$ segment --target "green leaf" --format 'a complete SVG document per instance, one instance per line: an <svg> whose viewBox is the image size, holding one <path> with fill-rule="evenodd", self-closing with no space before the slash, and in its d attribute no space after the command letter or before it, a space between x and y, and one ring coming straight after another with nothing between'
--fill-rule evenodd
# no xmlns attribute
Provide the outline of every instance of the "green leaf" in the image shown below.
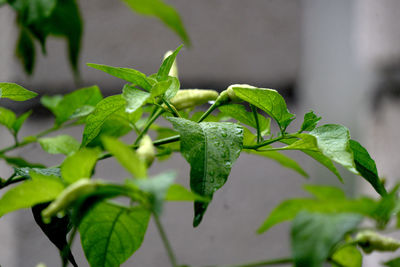
<svg viewBox="0 0 400 267"><path fill-rule="evenodd" d="M67 236L72 227L68 214L60 218L54 216L49 223L45 223L42 218L41 212L50 204L48 203L42 203L32 207L32 211L35 221L40 228L43 232L49 239L58 249L61 254L66 254L66 256L74 267L77 267L77 265L69 247L68 248Z"/></svg>
<svg viewBox="0 0 400 267"><path fill-rule="evenodd" d="M102 139L105 148L117 159L119 163L131 173L134 177L139 178L147 178L147 170L145 162L141 160L134 150L130 148L125 144L118 140L110 137L104 136Z"/></svg>
<svg viewBox="0 0 400 267"><path fill-rule="evenodd" d="M185 119L177 118L168 118L176 130L180 133L181 139L181 153L191 166L190 177L190 184L192 191L200 195L211 199L215 191L222 187L226 182L231 169L232 165L238 157L241 151L243 143L243 128L239 125L233 123L225 122L218 123L212 122L208 122L196 123ZM208 205L204 203L195 202L195 215L193 225L196 226L200 223Z"/></svg>
<svg viewBox="0 0 400 267"><path fill-rule="evenodd" d="M37 93L30 91L26 89L21 86L14 83L10 83L0 82L0 98L7 98L16 101L24 101L28 100L37 96Z"/></svg>
<svg viewBox="0 0 400 267"><path fill-rule="evenodd" d="M400 257L396 258L395 258L391 260L387 261L383 263L385 266L392 267L400 267Z"/></svg>
<svg viewBox="0 0 400 267"><path fill-rule="evenodd" d="M301 151L306 154L324 166L336 175L339 180L343 182L343 180L340 174L333 163L331 159L325 156L320 152L305 150ZM295 139L284 139L279 142L281 142L287 144L291 144L295 142Z"/></svg>
<svg viewBox="0 0 400 267"><path fill-rule="evenodd" d="M103 145L101 139L102 136L108 136L118 138L125 135L131 131L132 130L132 126L130 122L126 120L127 119L119 116L113 115L112 115L105 121L101 127L99 134L86 146L90 147L94 147L98 146L102 148L103 148Z"/></svg>
<svg viewBox="0 0 400 267"><path fill-rule="evenodd" d="M264 151L248 150L244 150L245 152L265 157L274 160L280 164L284 167L291 169L297 172L301 175L305 177L309 177L305 170L294 160L287 156L276 151Z"/></svg>
<svg viewBox="0 0 400 267"><path fill-rule="evenodd" d="M247 111L243 105L235 104L230 104L228 105L224 105L219 107L219 110L226 115L235 119L242 123L257 129L256 121L252 113ZM269 134L270 120L259 114L257 114L261 133L262 132L264 132L264 134Z"/></svg>
<svg viewBox="0 0 400 267"><path fill-rule="evenodd" d="M108 267L119 266L133 254L142 244L147 228L150 217L150 212L141 207L129 208L119 206L115 204L103 202L95 206L83 219L79 227L79 231L81 235L81 243L86 256L91 266L102 267Z"/></svg>
<svg viewBox="0 0 400 267"><path fill-rule="evenodd" d="M166 81L157 82L151 89L151 96L153 99L158 96L163 95L170 87L172 83L172 81L170 80L164 80Z"/></svg>
<svg viewBox="0 0 400 267"><path fill-rule="evenodd" d="M150 201L153 209L157 214L161 214L163 202L166 196L168 190L174 181L176 176L176 172L165 172L150 179L142 180L144 179L136 180L131 180L132 183L138 186L140 190L151 194Z"/></svg>
<svg viewBox="0 0 400 267"><path fill-rule="evenodd" d="M44 22L40 25L44 35L49 34L57 36L66 38L68 43L68 57L72 68L76 73L78 70L78 62L81 44L81 40L83 28L82 22L78 5L76 0L65 0L61 1L57 1L57 4L51 16Z"/></svg>
<svg viewBox="0 0 400 267"><path fill-rule="evenodd" d="M285 101L281 95L277 91L272 89L258 88L251 88L233 87L234 92L238 97L255 106L263 110L277 122L281 130L284 131L290 123L295 117L295 115L290 113L287 108Z"/></svg>
<svg viewBox="0 0 400 267"><path fill-rule="evenodd" d="M206 198L194 193L187 189L183 186L179 184L172 184L168 189L165 198L166 201L198 201L209 202L209 199Z"/></svg>
<svg viewBox="0 0 400 267"><path fill-rule="evenodd" d="M173 53L164 59L158 71L157 76L156 76L158 81L163 81L167 80L168 77L172 66L175 61L176 57L183 45L180 45Z"/></svg>
<svg viewBox="0 0 400 267"><path fill-rule="evenodd" d="M88 66L93 68L107 73L118 78L125 80L144 89L148 91L150 91L151 87L152 87L150 83L147 80L146 75L136 70L128 68L115 67L104 65L99 64L87 63L87 67Z"/></svg>
<svg viewBox="0 0 400 267"><path fill-rule="evenodd" d="M150 96L151 95L147 92L142 91L129 84L127 84L123 87L123 91L122 95L124 99L125 99L127 103L126 108L126 112L130 113L134 112L143 105Z"/></svg>
<svg viewBox="0 0 400 267"><path fill-rule="evenodd" d="M1 154L1 158L3 158L9 165L17 167L21 167L38 168L44 168L46 167L42 164L38 163L33 163L29 162L24 159L20 157L10 157L2 155Z"/></svg>
<svg viewBox="0 0 400 267"><path fill-rule="evenodd" d="M362 255L360 251L358 250L356 246L354 246L348 245L350 246L345 246L334 252L334 253L331 257L337 264L333 263L331 267L362 267Z"/></svg>
<svg viewBox="0 0 400 267"><path fill-rule="evenodd" d="M387 192L383 184L378 175L378 174L375 162L370 156L367 150L363 147L355 140L350 140L349 143L354 156L354 160L356 168L360 175L366 179L380 195L386 195Z"/></svg>
<svg viewBox="0 0 400 267"><path fill-rule="evenodd" d="M33 37L27 29L23 26L21 26L20 29L19 35L16 47L16 54L19 59L21 62L25 71L29 75L33 73L36 55L35 46Z"/></svg>
<svg viewBox="0 0 400 267"><path fill-rule="evenodd" d="M69 155L77 151L78 150L80 145L76 139L68 135L61 135L54 137L40 138L38 141L43 149L47 152L51 154L60 154Z"/></svg>
<svg viewBox="0 0 400 267"><path fill-rule="evenodd" d="M62 95L58 95L50 96L45 95L41 97L40 101L42 105L48 109L54 114L56 113L56 109L58 105L61 101L63 98L63 96Z"/></svg>
<svg viewBox="0 0 400 267"><path fill-rule="evenodd" d="M352 172L358 174L354 161L353 153L350 147L350 134L348 129L344 126L331 124L327 124L314 129L314 130L309 133L317 138L318 146L320 150L325 156L334 161L340 164Z"/></svg>
<svg viewBox="0 0 400 267"><path fill-rule="evenodd" d="M66 95L58 102L54 109L54 111L56 118L56 124L60 125L69 120L72 115L76 115L77 110L85 106L94 106L102 100L102 95L98 87L99 86L92 86L77 90Z"/></svg>
<svg viewBox="0 0 400 267"><path fill-rule="evenodd" d="M61 193L64 188L64 186L60 179L54 176L45 176L41 174L34 172L30 172L31 181L30 179L12 188L4 194L0 201L0 217L10 212L21 209L31 207L37 204L46 202L50 201L54 199Z"/></svg>
<svg viewBox="0 0 400 267"><path fill-rule="evenodd" d="M311 131L315 129L318 122L321 118L316 116L312 110L304 115L304 120L300 129L299 132L300 133L304 131Z"/></svg>
<svg viewBox="0 0 400 267"><path fill-rule="evenodd" d="M86 120L86 124L84 129L82 142L82 146L86 146L90 142L98 135L104 122L112 115L116 113L121 110L124 110L126 105L126 100L120 95L114 95L106 98L100 101L96 106L94 111L88 116Z"/></svg>
<svg viewBox="0 0 400 267"><path fill-rule="evenodd" d="M28 167L24 167L22 168L14 168L16 176L17 175L28 179L32 179L31 173L35 173L41 175L48 176L52 176L56 177L61 178L61 173L60 168L50 167L52 168L42 168Z"/></svg>
<svg viewBox="0 0 400 267"><path fill-rule="evenodd" d="M121 0L125 3L133 10L138 13L144 15L153 16L158 18L167 26L176 32L180 37L186 44L190 44L190 41L182 22L180 17L177 11L171 6L166 4L161 0Z"/></svg>
<svg viewBox="0 0 400 267"><path fill-rule="evenodd" d="M346 233L355 229L363 218L357 214L348 213L332 214L302 212L297 215L292 224L291 231L292 249L295 266L322 267L324 263L329 256L332 249L337 243L341 241Z"/></svg>
<svg viewBox="0 0 400 267"><path fill-rule="evenodd" d="M5 126L6 127L10 130L13 131L13 126L16 120L16 116L14 112L8 109L1 107L0 108L0 124Z"/></svg>
<svg viewBox="0 0 400 267"><path fill-rule="evenodd" d="M309 186L305 189L317 197L315 198L302 198L285 200L273 210L257 231L258 233L262 233L268 230L275 225L285 221L292 220L300 211L318 212L331 213L348 212L361 214L373 218L376 209L378 205L374 200L367 198L351 199L347 199L344 194L339 192L339 189L326 186Z"/></svg>
<svg viewBox="0 0 400 267"><path fill-rule="evenodd" d="M64 161L61 166L61 172L63 180L69 184L71 184L83 178L90 178L99 156L99 150L95 149L84 148L67 157Z"/></svg>
<svg viewBox="0 0 400 267"><path fill-rule="evenodd" d="M18 133L23 124L26 120L32 113L32 110L28 110L30 111L24 113L15 120L13 124L13 129L15 133Z"/></svg>
<svg viewBox="0 0 400 267"><path fill-rule="evenodd" d="M319 152L319 148L317 143L317 139L312 135L308 134L301 133L296 135L299 139L294 141L289 145L284 147L276 148L268 148L264 150L293 150L308 151Z"/></svg>

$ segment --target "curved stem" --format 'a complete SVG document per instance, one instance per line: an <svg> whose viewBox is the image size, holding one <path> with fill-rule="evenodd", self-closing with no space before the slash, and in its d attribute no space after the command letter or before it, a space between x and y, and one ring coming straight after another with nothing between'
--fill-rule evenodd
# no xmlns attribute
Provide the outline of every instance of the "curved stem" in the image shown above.
<svg viewBox="0 0 400 267"><path fill-rule="evenodd" d="M178 111L174 106L169 103L169 101L168 101L163 98L162 100L163 102L168 108L174 116L174 117L178 117L181 118L181 116Z"/></svg>
<svg viewBox="0 0 400 267"><path fill-rule="evenodd" d="M149 119L142 130L139 134L137 138L134 143L134 145L138 145L143 136L145 135L150 127L154 122L164 111L163 109L159 108L153 115L153 116L149 118Z"/></svg>
<svg viewBox="0 0 400 267"><path fill-rule="evenodd" d="M213 103L206 112L202 114L202 115L197 122L199 123L201 122L209 116L212 112L213 111L219 106L222 104L218 101L217 101Z"/></svg>
<svg viewBox="0 0 400 267"><path fill-rule="evenodd" d="M160 234L160 236L163 242L163 244L166 250L170 261L172 266L174 267L178 267L175 255L171 245L168 239L164 229L158 216L154 213L153 214L154 220Z"/></svg>

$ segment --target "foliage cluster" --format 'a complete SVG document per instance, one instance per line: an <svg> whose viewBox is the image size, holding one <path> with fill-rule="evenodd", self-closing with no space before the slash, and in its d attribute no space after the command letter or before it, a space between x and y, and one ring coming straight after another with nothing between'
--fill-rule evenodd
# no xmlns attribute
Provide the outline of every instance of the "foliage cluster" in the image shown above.
<svg viewBox="0 0 400 267"><path fill-rule="evenodd" d="M310 185L305 186L311 197L287 199L275 208L257 230L260 235L283 221L292 221L290 233L292 254L289 258L269 260L236 266L263 266L277 264L318 267L327 262L334 266L361 267L363 253L395 251L400 246L400 242L377 233L388 227L390 221L399 215L398 186L387 191L378 174L374 161L363 146L351 138L347 127L335 124L317 125L321 118L311 111L305 115L299 130L288 131L295 117L288 109L284 99L276 90L236 84L219 93L212 90L181 89L175 60L181 46L165 57L157 73L148 76L137 70L97 64L87 64L91 67L127 81L121 93L104 98L97 86L86 87L62 96L41 96L41 103L54 114L54 126L33 136L18 137L19 130L31 112L17 116L12 110L0 107L0 124L6 127L14 138L15 143L0 150L0 158L13 167L13 175L0 179L0 188L5 191L0 200L0 217L20 209L30 208L37 223L49 239L59 249L63 264L77 265L69 248L79 232L83 249L90 266L119 266L141 246L150 218L154 218L173 267L179 266L159 218L165 201L194 201L193 227L197 227L202 221L214 195L226 183L232 167L241 152L255 154L275 161L305 177L307 173L298 163L281 152L287 150L297 150L307 155L324 166L342 181L342 177L334 163L365 179L380 194L378 198L365 197L349 198L340 189L328 186ZM190 165L190 190L174 182L175 172L166 172L149 178L148 169L155 159L164 160L179 151ZM58 166L47 166L32 163L27 159L9 156L10 151L38 142L46 153L66 155ZM132 175L122 184L100 179L92 179L96 166L108 157L113 157ZM0 83L0 97L23 102L38 95L13 83ZM84 125L81 142L71 136L62 134L46 138L47 134L78 125ZM131 132L135 132L135 140L128 145L118 139ZM385 263L386 266L399 266L400 258ZM212 103L206 111L196 111L197 106ZM127 199L129 203L116 201L122 198ZM367 220L372 227L361 225ZM157 137L151 140L149 133Z"/></svg>

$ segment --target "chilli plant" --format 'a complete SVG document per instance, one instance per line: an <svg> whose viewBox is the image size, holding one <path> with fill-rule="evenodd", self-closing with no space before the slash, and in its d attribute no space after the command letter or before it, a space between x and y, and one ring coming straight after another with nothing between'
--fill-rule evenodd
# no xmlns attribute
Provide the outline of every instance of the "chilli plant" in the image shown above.
<svg viewBox="0 0 400 267"><path fill-rule="evenodd" d="M0 200L0 216L24 208L31 209L36 222L48 238L60 251L62 265L78 266L70 249L75 237L79 234L83 250L91 266L119 266L141 246L150 218L154 219L172 266L180 266L159 218L165 201L194 201L193 227L197 227L207 217L206 212L214 195L226 183L232 167L242 152L258 155L275 161L307 178L307 173L298 163L280 152L286 150L299 150L326 167L342 182L342 178L334 163L363 178L376 190L378 197L349 198L338 188L329 186L307 185L303 188L312 196L285 200L272 211L256 231L261 235L280 222L291 221L290 236L292 254L286 258L234 265L239 267L284 264L317 267L327 263L333 266L357 267L362 265L362 256L373 251L390 252L400 247L400 242L383 235L380 231L395 231L400 224L388 224L399 215L398 185L388 191L378 175L375 163L365 148L351 138L347 127L335 124L317 125L321 118L311 111L305 114L300 129L293 131L287 130L296 117L288 109L283 97L275 90L240 84L233 84L220 93L212 90L180 89L175 59L181 47L166 55L157 73L148 76L137 70L90 63L88 66L127 81L121 93L104 98L97 86L86 87L62 96L42 96L41 103L55 115L53 127L34 135L19 138L19 130L31 112L17 116L12 110L0 107L0 123L5 126L13 137L14 143L0 150L0 157L14 170L11 176L0 179L0 188L6 190ZM175 172L165 172L150 178L147 171L155 159L165 159L175 152L180 152L190 165L190 190L174 182ZM32 163L27 159L10 156L9 152L37 142L46 153L66 155L59 165L51 167ZM97 165L102 164L102 160L113 156L132 176L123 183L91 178ZM37 94L13 83L0 83L0 97L18 101L33 99ZM45 135L73 126L84 125L81 143L71 136L63 134L51 137ZM400 266L400 258L383 263L387 266ZM128 145L118 138L133 132L124 141L135 136ZM194 111L198 107L207 103L211 104L206 111Z"/></svg>

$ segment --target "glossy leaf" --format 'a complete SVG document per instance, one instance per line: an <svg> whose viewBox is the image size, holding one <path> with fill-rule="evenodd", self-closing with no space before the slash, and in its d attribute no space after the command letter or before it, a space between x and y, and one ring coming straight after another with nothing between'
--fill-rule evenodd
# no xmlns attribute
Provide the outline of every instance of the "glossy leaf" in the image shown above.
<svg viewBox="0 0 400 267"><path fill-rule="evenodd" d="M147 170L145 162L141 160L134 150L125 144L118 140L110 137L105 136L102 140L105 148L117 159L119 163L131 173L134 177L139 178L147 178Z"/></svg>
<svg viewBox="0 0 400 267"><path fill-rule="evenodd" d="M337 177L340 181L344 181L343 180L340 174L330 158L329 158L320 152L305 150L301 151L306 154L324 166L337 176ZM287 144L291 144L295 142L297 140L293 139L284 139L279 142L281 142Z"/></svg>
<svg viewBox="0 0 400 267"><path fill-rule="evenodd" d="M355 229L363 218L359 214L348 213L330 214L316 213L302 212L297 215L292 224L291 231L292 249L295 266L322 267L325 261L330 255L331 250L338 242L342 240L345 234Z"/></svg>
<svg viewBox="0 0 400 267"><path fill-rule="evenodd" d="M6 127L10 130L13 130L13 127L16 120L16 116L14 112L6 108L2 107L0 107L0 124L5 126Z"/></svg>
<svg viewBox="0 0 400 267"><path fill-rule="evenodd" d="M56 118L56 123L59 125L69 120L74 113L76 113L78 109L87 106L94 106L102 100L102 95L98 87L99 86L92 86L90 87L82 88L66 95L59 101L54 109L54 111Z"/></svg>
<svg viewBox="0 0 400 267"><path fill-rule="evenodd" d="M231 169L232 165L238 157L242 149L243 137L243 131L242 127L236 124L226 122L222 123L207 122L197 123L185 119L177 118L168 118L179 133L181 137L181 153L191 166L190 177L190 184L192 191L200 195L211 199L215 191L222 187L226 182ZM195 215L193 225L196 226L200 223L208 205L204 203L195 202Z"/></svg>
<svg viewBox="0 0 400 267"><path fill-rule="evenodd" d="M37 93L28 90L19 85L12 83L0 82L0 98L7 98L16 101L24 101L28 100L37 96Z"/></svg>
<svg viewBox="0 0 400 267"><path fill-rule="evenodd" d="M300 129L299 132L307 131L311 131L315 129L317 125L318 121L322 118L315 115L313 111L310 111L304 115L304 120Z"/></svg>
<svg viewBox="0 0 400 267"><path fill-rule="evenodd" d="M354 156L354 160L356 169L360 174L363 177L367 180L380 195L386 195L387 192L378 175L378 174L375 162L370 156L367 150L363 147L355 140L350 140L349 143Z"/></svg>
<svg viewBox="0 0 400 267"><path fill-rule="evenodd" d="M69 155L79 150L80 145L76 139L68 135L58 135L60 136L52 137L41 138L37 141L41 144L42 149L51 154L60 154Z"/></svg>
<svg viewBox="0 0 400 267"><path fill-rule="evenodd" d="M50 201L54 199L61 193L64 188L63 184L59 178L54 176L45 176L41 174L34 172L30 172L31 179L24 182L12 188L5 193L0 200L0 217L10 212L17 210L31 207L37 204L46 202Z"/></svg>
<svg viewBox="0 0 400 267"><path fill-rule="evenodd" d="M110 203L102 202L89 211L82 221L79 227L79 231L81 235L81 243L86 256L91 266L102 267L110 267L119 266L131 256L142 244L147 228L150 217L150 212L141 207L129 208Z"/></svg>
<svg viewBox="0 0 400 267"><path fill-rule="evenodd" d="M176 59L176 57L183 45L180 45L176 50L164 59L158 71L157 76L156 76L158 81L163 81L167 80L168 77L172 66Z"/></svg>
<svg viewBox="0 0 400 267"><path fill-rule="evenodd" d="M61 166L61 173L63 180L69 184L71 184L83 178L90 178L99 156L100 152L96 149L83 148L75 153L67 157L64 161Z"/></svg>
<svg viewBox="0 0 400 267"><path fill-rule="evenodd" d="M250 150L246 150L244 151L248 153L257 155L271 159L277 162L282 166L293 170L305 177L309 177L305 170L294 160L287 156L278 152L279 151L262 151Z"/></svg>
<svg viewBox="0 0 400 267"><path fill-rule="evenodd" d="M82 146L86 146L90 142L98 135L104 122L112 115L117 112L121 110L125 110L126 100L120 95L114 95L106 98L100 101L96 106L94 111L88 116L86 120L86 124L84 129L82 142Z"/></svg>
<svg viewBox="0 0 400 267"><path fill-rule="evenodd" d="M354 246L348 245L350 246L345 246L334 252L334 253L331 257L334 262L331 267L362 267L362 255L360 251L358 250L356 246Z"/></svg>
<svg viewBox="0 0 400 267"><path fill-rule="evenodd" d="M306 188L310 193L314 194L316 198L302 198L285 200L273 210L257 231L258 233L262 233L266 231L276 224L293 219L300 211L319 212L330 213L347 212L356 213L371 217L372 218L375 211L379 204L373 200L368 198L350 199L346 198L343 194L339 193L337 189L325 186L314 186Z"/></svg>
<svg viewBox="0 0 400 267"><path fill-rule="evenodd" d="M318 146L320 150L325 156L334 161L340 164L352 172L358 174L354 161L353 153L350 147L349 141L350 139L350 134L348 129L341 125L327 124L314 129L314 130L309 133L317 138Z"/></svg>
<svg viewBox="0 0 400 267"><path fill-rule="evenodd" d="M167 26L176 32L180 37L186 44L190 44L190 41L182 22L180 17L176 10L171 6L166 4L161 0L121 0L125 3L133 10L138 13L144 15L153 16L158 18Z"/></svg>
<svg viewBox="0 0 400 267"><path fill-rule="evenodd" d="M151 89L151 85L147 80L146 75L136 70L128 68L115 67L104 65L99 64L87 63L87 66L91 67L95 69L100 70L118 78L125 80L135 85L137 85L144 89L148 91Z"/></svg>
<svg viewBox="0 0 400 267"><path fill-rule="evenodd" d="M238 97L251 104L263 110L277 122L283 132L290 123L295 117L295 116L288 111L285 101L281 95L277 91L272 89L258 88L253 88L233 87L234 92Z"/></svg>
<svg viewBox="0 0 400 267"><path fill-rule="evenodd" d="M150 96L149 92L145 92L136 88L131 85L127 84L123 86L123 91L122 95L123 97L126 101L127 102L126 107L126 112L130 113L134 112L143 105Z"/></svg>
<svg viewBox="0 0 400 267"><path fill-rule="evenodd" d="M25 178L32 179L32 178L31 174L34 173L44 176L52 176L60 178L61 177L61 173L60 168L53 167L49 168L46 168L25 167L21 168L14 168L16 176L17 175Z"/></svg>
<svg viewBox="0 0 400 267"><path fill-rule="evenodd" d="M247 111L243 105L235 104L231 104L227 105L219 106L219 110L224 114L235 119L240 122L256 129L257 127L255 119L252 113ZM264 132L264 134L269 134L270 120L259 114L257 114L261 133L262 132Z"/></svg>

